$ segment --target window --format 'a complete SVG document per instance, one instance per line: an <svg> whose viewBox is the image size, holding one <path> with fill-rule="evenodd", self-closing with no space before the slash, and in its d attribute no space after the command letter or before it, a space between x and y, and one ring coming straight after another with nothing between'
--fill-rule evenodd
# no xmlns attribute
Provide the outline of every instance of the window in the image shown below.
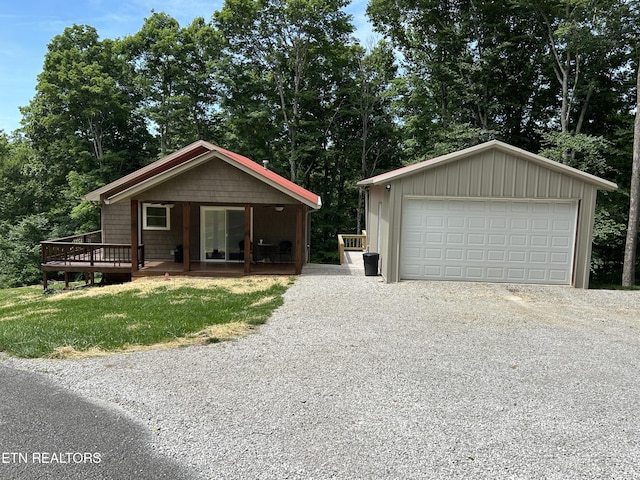
<svg viewBox="0 0 640 480"><path fill-rule="evenodd" d="M143 204L143 228L146 230L170 230L170 208L174 205L156 204Z"/></svg>

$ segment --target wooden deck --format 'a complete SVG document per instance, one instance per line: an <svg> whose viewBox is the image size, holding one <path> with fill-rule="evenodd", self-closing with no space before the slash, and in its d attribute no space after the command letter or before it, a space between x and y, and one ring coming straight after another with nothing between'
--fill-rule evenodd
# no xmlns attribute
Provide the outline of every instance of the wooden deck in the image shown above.
<svg viewBox="0 0 640 480"><path fill-rule="evenodd" d="M183 271L183 264L170 261L146 261L142 268L132 274L132 278L138 278L150 276L161 276L167 273L176 276L225 277L239 277L250 275L295 275L295 264L291 263L252 263L248 274L244 273L244 264L239 262L191 262L189 272Z"/></svg>
<svg viewBox="0 0 640 480"><path fill-rule="evenodd" d="M43 286L47 290L48 272L63 272L66 286L69 287L69 273L84 273L86 283L94 284L95 273L102 273L105 281L126 281L151 276L161 276L168 274L175 276L214 277L239 277L251 275L296 275L296 263L251 262L245 270L245 262L206 262L190 261L185 272L185 264L169 260L145 259L144 245L140 245L133 253L130 245L112 244L101 243L101 231L49 241L41 242L42 250L41 268L43 273Z"/></svg>

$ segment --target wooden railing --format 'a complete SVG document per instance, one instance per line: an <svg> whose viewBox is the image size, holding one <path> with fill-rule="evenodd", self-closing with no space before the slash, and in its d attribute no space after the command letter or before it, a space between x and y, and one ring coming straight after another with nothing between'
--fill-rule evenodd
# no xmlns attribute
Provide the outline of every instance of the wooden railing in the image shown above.
<svg viewBox="0 0 640 480"><path fill-rule="evenodd" d="M127 264L131 265L131 245L123 244L101 243L101 230L89 233L41 242L42 264L70 266L75 265L112 267L121 267ZM144 245L138 245L138 266L144 266Z"/></svg>
<svg viewBox="0 0 640 480"><path fill-rule="evenodd" d="M363 231L361 235L353 234L338 234L338 243L340 264L343 264L345 261L344 251L366 251L367 249L366 231Z"/></svg>

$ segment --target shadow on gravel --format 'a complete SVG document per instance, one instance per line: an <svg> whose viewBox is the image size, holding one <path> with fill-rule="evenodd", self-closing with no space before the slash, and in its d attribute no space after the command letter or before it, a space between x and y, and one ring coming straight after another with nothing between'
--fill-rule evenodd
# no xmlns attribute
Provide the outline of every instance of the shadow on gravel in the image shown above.
<svg viewBox="0 0 640 480"><path fill-rule="evenodd" d="M84 480L101 479L193 479L198 477L194 474L189 474L174 462L154 455L149 446L151 433L118 411L91 403L55 385L40 375L0 365L0 478L7 480L80 479Z"/></svg>

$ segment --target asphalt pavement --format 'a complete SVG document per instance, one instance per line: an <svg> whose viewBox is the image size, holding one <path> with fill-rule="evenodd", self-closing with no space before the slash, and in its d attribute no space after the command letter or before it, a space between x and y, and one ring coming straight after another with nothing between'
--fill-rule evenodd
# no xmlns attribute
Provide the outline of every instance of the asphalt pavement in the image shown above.
<svg viewBox="0 0 640 480"><path fill-rule="evenodd" d="M22 371L0 364L0 478L4 480L129 479L191 479L196 476L171 460L154 455L149 441L153 433L118 410L86 401L79 396L61 388L40 374Z"/></svg>

